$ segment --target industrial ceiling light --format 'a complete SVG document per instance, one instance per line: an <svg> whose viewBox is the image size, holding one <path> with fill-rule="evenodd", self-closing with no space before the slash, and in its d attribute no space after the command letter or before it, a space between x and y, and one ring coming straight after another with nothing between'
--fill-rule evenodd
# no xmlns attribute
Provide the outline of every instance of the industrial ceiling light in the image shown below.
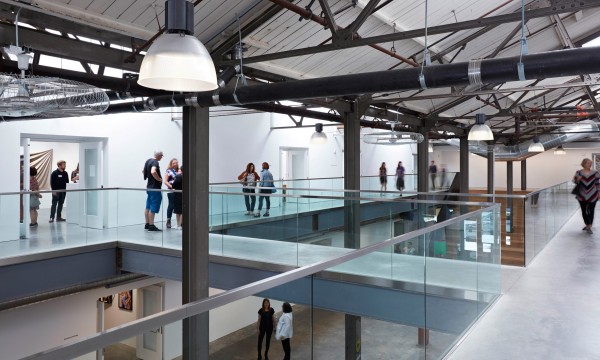
<svg viewBox="0 0 600 360"><path fill-rule="evenodd" d="M533 153L535 152L538 153L544 152L545 150L544 145L539 142L539 138L538 136L534 136L533 141L529 146L528 148L528 152Z"/></svg>
<svg viewBox="0 0 600 360"><path fill-rule="evenodd" d="M173 91L199 92L214 90L218 88L216 73L212 59L206 48L197 38L193 36L194 20L193 4L185 0L167 0L165 4L166 33L160 36L150 47L141 64L138 83L145 87Z"/></svg>
<svg viewBox="0 0 600 360"><path fill-rule="evenodd" d="M315 126L315 131L312 135L310 139L310 143L313 144L323 144L327 143L328 139L325 133L323 133L323 124L321 123L316 123Z"/></svg>
<svg viewBox="0 0 600 360"><path fill-rule="evenodd" d="M565 155L566 153L566 152L562 146L561 144L560 146L559 146L554 150L554 154L557 155Z"/></svg>
<svg viewBox="0 0 600 360"><path fill-rule="evenodd" d="M493 133L489 126L485 124L486 116L482 113L477 113L476 116L476 124L472 126L469 132L468 137L468 141L477 141L494 140Z"/></svg>

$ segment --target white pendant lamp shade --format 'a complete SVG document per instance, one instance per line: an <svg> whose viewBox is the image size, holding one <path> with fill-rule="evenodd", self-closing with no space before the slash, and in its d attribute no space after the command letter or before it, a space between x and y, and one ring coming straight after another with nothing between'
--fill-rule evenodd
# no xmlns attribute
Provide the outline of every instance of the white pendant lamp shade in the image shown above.
<svg viewBox="0 0 600 360"><path fill-rule="evenodd" d="M310 139L310 143L313 144L323 144L327 143L328 139L325 133L323 133L323 125L322 123L319 123L315 124L315 131L312 135Z"/></svg>
<svg viewBox="0 0 600 360"><path fill-rule="evenodd" d="M480 113L476 115L476 124L472 126L469 132L468 137L468 141L485 141L494 139L493 133L489 126L485 124L485 114Z"/></svg>
<svg viewBox="0 0 600 360"><path fill-rule="evenodd" d="M560 146L559 146L554 150L554 154L557 155L565 155L566 153L566 152L562 146L561 144Z"/></svg>
<svg viewBox="0 0 600 360"><path fill-rule="evenodd" d="M532 143L530 144L528 148L528 152L533 153L540 153L545 151L544 145L539 142L539 138L536 136L535 136Z"/></svg>
<svg viewBox="0 0 600 360"><path fill-rule="evenodd" d="M145 87L170 91L197 92L214 90L218 88L215 68L211 57L204 45L194 36L177 33L168 33L160 36L150 47L141 64L138 83Z"/></svg>

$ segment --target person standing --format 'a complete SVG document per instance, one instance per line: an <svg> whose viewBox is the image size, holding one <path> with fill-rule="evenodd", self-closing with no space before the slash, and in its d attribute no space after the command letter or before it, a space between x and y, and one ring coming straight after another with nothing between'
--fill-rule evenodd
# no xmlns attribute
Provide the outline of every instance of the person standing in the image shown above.
<svg viewBox="0 0 600 360"><path fill-rule="evenodd" d="M164 182L168 189L173 189L172 185L179 171L179 167L178 160L174 158L170 160L169 165L166 171L166 177ZM168 201L167 216L167 220L166 227L171 229L171 220L174 208L174 197L175 193L171 192L167 193Z"/></svg>
<svg viewBox="0 0 600 360"><path fill-rule="evenodd" d="M435 161L432 160L430 165L429 168L429 173L430 173L432 189L434 190L436 189L436 185L437 171L437 166L435 165Z"/></svg>
<svg viewBox="0 0 600 360"><path fill-rule="evenodd" d="M159 213L162 197L161 191L156 191L162 188L162 180L159 162L163 157L163 152L159 150L154 152L154 157L147 160L144 166L143 171L144 179L147 180L147 196L146 205L144 213L145 217L145 225L144 229L148 231L161 231L161 229L157 228L154 223L156 213Z"/></svg>
<svg viewBox="0 0 600 360"><path fill-rule="evenodd" d="M588 158L583 158L581 165L583 169L577 171L573 178L573 182L577 184L578 190L575 195L580 205L585 227L581 230L588 232L589 234L593 234L592 227L596 203L600 193L600 173L596 170L592 170L592 161Z"/></svg>
<svg viewBox="0 0 600 360"><path fill-rule="evenodd" d="M264 339L266 335L265 343L265 348L264 359L268 360L268 353L270 346L270 339L274 328L276 323L276 318L274 315L275 312L273 308L271 308L269 299L265 298L262 302L262 307L258 311L258 315L257 328L259 336L258 337L258 343L257 347L258 353L258 360L262 359L261 355L263 338Z"/></svg>
<svg viewBox="0 0 600 360"><path fill-rule="evenodd" d="M183 213L183 196L182 192L173 193L173 211L176 215L176 229L181 230L182 225ZM179 170L172 184L172 190L178 190L183 191L183 165Z"/></svg>
<svg viewBox="0 0 600 360"><path fill-rule="evenodd" d="M396 175L395 173L396 181L396 187L398 191L402 192L405 186L404 179L405 169L402 165L402 161L399 161L396 170Z"/></svg>
<svg viewBox="0 0 600 360"><path fill-rule="evenodd" d="M78 162L77 168L73 171L71 173L71 180L73 183L77 183L78 182L80 178L79 177L79 164Z"/></svg>
<svg viewBox="0 0 600 360"><path fill-rule="evenodd" d="M282 341L282 345L285 355L283 360L290 360L291 352L290 340L293 335L293 323L292 308L289 303L285 302L282 306L283 315L282 315L277 324L276 335L276 339Z"/></svg>
<svg viewBox="0 0 600 360"><path fill-rule="evenodd" d="M65 169L66 169L66 161L60 159L57 163L57 169L51 173L50 181L50 185L52 190L66 190L66 184L69 183L69 176ZM56 214L56 222L63 222L67 220L62 217L62 210L66 195L66 191L52 191L52 201L50 217L49 223L54 222Z"/></svg>
<svg viewBox="0 0 600 360"><path fill-rule="evenodd" d="M269 164L266 162L262 162L262 170L260 175L259 190L259 194L269 194L273 193L274 187L273 175L269 170ZM266 210L263 216L267 217L270 216L269 209L270 211L270 196L261 195L259 198L258 210L255 215L255 217L260 217L260 211L262 210L263 200L266 202Z"/></svg>
<svg viewBox="0 0 600 360"><path fill-rule="evenodd" d="M245 170L238 176L238 180L242 183L243 187L243 192L249 194L254 194L256 185L260 178L258 174L256 173L254 163L248 163ZM253 215L256 201L256 195L244 195L245 205L247 210L246 215Z"/></svg>
<svg viewBox="0 0 600 360"><path fill-rule="evenodd" d="M34 227L38 226L37 220L38 218L38 213L39 207L41 203L39 199L42 198L42 194L36 193L34 194L30 194L30 219L31 221L29 226ZM31 166L30 169L30 185L29 190L32 192L39 191L39 184L37 178L38 171L35 167Z"/></svg>
<svg viewBox="0 0 600 360"><path fill-rule="evenodd" d="M387 172L386 163L384 162L383 161L379 169L379 176L381 188L380 190L381 192L386 191L387 191Z"/></svg>

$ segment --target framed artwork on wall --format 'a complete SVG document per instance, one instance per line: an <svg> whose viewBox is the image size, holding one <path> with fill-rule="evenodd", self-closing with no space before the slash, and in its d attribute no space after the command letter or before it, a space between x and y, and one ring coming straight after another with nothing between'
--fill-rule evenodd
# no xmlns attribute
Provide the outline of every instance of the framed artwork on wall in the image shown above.
<svg viewBox="0 0 600 360"><path fill-rule="evenodd" d="M124 310L131 311L133 310L133 296L132 290L127 290L129 291L124 291L119 293L118 296L118 306L119 308Z"/></svg>
<svg viewBox="0 0 600 360"><path fill-rule="evenodd" d="M108 304L112 304L113 300L113 295L109 295L109 296L99 298L98 301Z"/></svg>
<svg viewBox="0 0 600 360"><path fill-rule="evenodd" d="M593 164L592 168L596 170L600 171L600 153L592 153L592 158Z"/></svg>

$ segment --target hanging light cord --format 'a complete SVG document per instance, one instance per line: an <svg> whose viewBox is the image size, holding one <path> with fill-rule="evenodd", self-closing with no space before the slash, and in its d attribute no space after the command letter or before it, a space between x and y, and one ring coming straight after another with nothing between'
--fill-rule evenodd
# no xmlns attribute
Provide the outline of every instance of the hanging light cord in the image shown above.
<svg viewBox="0 0 600 360"><path fill-rule="evenodd" d="M528 55L528 50L527 39L525 33L525 5L524 0L522 0L522 7L521 11L522 15L522 19L521 48L519 62L517 65L518 75L520 81L526 81L524 69L524 65L522 61L523 55Z"/></svg>
<svg viewBox="0 0 600 360"><path fill-rule="evenodd" d="M421 71L419 77L419 81L422 89L427 89L427 88L423 72L425 65L430 65L431 63L430 53L428 47L428 0L425 0L425 47L423 60L421 66Z"/></svg>

